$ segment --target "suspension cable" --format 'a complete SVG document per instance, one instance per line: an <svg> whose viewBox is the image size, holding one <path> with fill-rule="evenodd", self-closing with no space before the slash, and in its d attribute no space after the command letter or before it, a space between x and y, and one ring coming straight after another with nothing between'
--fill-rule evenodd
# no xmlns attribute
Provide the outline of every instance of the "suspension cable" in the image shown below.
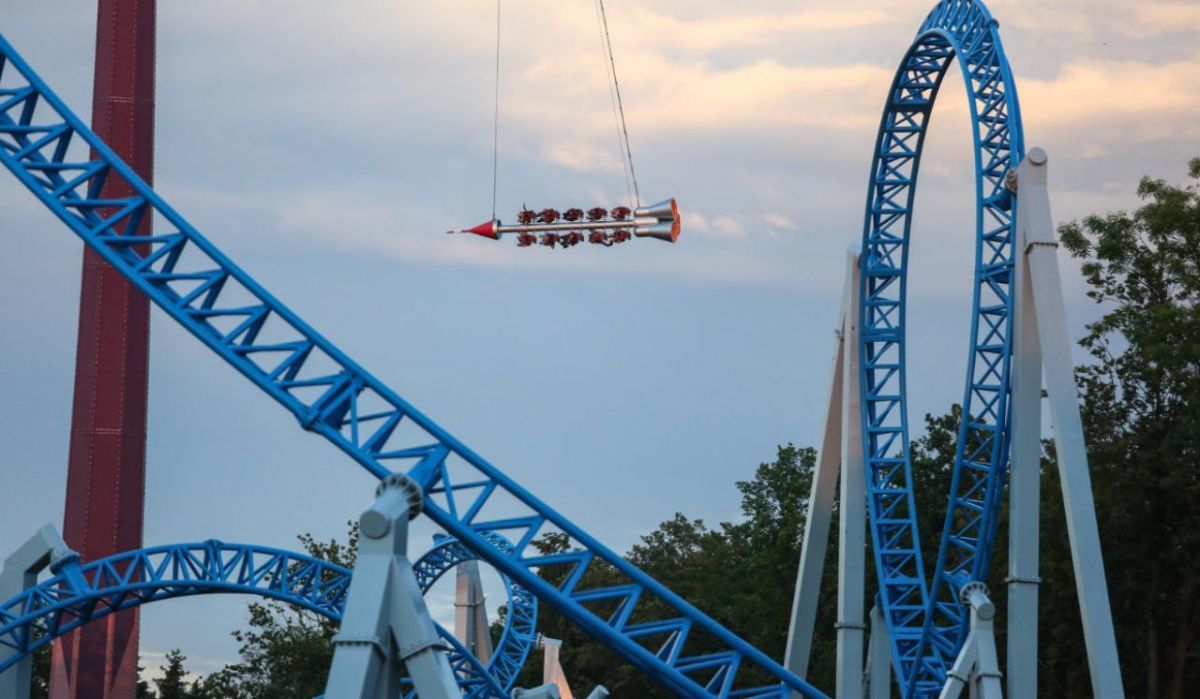
<svg viewBox="0 0 1200 699"><path fill-rule="evenodd" d="M603 0L596 0L598 15L598 21L601 30L606 61L606 72L610 79L610 94L614 102L614 114L618 123L618 146L623 142L624 147L622 155L623 167L628 166L628 178L632 181L634 206L640 205L640 194L633 163L630 144L616 71L606 13Z"/></svg>
<svg viewBox="0 0 1200 699"><path fill-rule="evenodd" d="M498 142L499 120L500 78L501 34L501 0L497 0L496 8L496 35L495 68L494 122L493 155L492 220L496 220L498 179Z"/></svg>

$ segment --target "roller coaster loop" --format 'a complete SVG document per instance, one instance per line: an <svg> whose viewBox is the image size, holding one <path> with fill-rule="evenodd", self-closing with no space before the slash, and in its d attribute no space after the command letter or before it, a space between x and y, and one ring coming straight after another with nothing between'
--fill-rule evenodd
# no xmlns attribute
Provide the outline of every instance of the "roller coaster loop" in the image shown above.
<svg viewBox="0 0 1200 699"><path fill-rule="evenodd" d="M995 538L1009 451L1012 290L1016 196L1006 187L1005 176L1022 161L1024 148L1017 92L994 18L979 0L941 0L930 13L905 56L888 93L873 157L861 254L862 276L860 319L862 426L867 473L868 509L882 607L892 646L893 665L906 697L937 695L964 639L969 619L957 596L964 583L985 578ZM929 119L943 78L956 56L963 73L969 101L975 159L976 229L971 331L963 415L952 476L952 484L933 580L927 585L918 533L912 481L906 396L906 296L908 245L918 173Z"/></svg>
<svg viewBox="0 0 1200 699"><path fill-rule="evenodd" d="M537 616L537 598L524 588L502 575L508 601L505 617L505 625L487 666L488 672L503 689L511 691L531 650L536 646L538 635L536 628ZM473 560L479 558L459 542L449 537L440 537L432 548L423 555L413 566L418 583L423 591L427 591L440 577L464 561ZM511 542L501 536L488 532L484 532L496 547L502 549L513 546Z"/></svg>

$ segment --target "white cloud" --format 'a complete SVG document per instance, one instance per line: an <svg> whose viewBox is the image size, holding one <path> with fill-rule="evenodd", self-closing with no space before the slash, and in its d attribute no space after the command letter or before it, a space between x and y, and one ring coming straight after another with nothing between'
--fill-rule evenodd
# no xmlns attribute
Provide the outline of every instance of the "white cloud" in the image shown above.
<svg viewBox="0 0 1200 699"><path fill-rule="evenodd" d="M576 140L571 142L555 142L546 144L542 150L543 156L551 162L575 171L608 172L623 172L622 163L614 146L603 148L583 140Z"/></svg>
<svg viewBox="0 0 1200 699"><path fill-rule="evenodd" d="M838 130L872 124L878 120L878 99L892 77L889 69L863 64L790 66L768 58L722 69L702 60L676 61L655 52L638 52L628 62L637 67L621 75L627 119L636 137L675 135L688 130L719 131L723 130L744 131L765 127L818 127ZM517 91L527 97L514 100L509 115L531 132L552 133L567 124L576 138L584 134L606 145L613 130L613 115L605 103L586 111L571 99L543 102L528 98L541 84L588 84L595 95L605 92L604 74L591 56L580 56L573 60L561 58L543 60L520 75Z"/></svg>
<svg viewBox="0 0 1200 699"><path fill-rule="evenodd" d="M699 213L690 211L683 211L683 232L697 234L706 237L728 239L738 239L745 238L747 234L745 227L738 219L728 215L717 216L710 219Z"/></svg>
<svg viewBox="0 0 1200 699"><path fill-rule="evenodd" d="M624 40L628 44L635 44L642 48L656 47L700 53L735 47L753 47L805 34L872 27L894 21L894 16L876 9L840 9L834 8L772 14L736 14L706 19L686 20L653 11L643 7L635 7L630 12L630 22L622 24L621 29L630 31Z"/></svg>
<svg viewBox="0 0 1200 699"><path fill-rule="evenodd" d="M1193 3L1167 2L1142 2L1129 6L1135 18L1131 21L1119 24L1126 35L1137 38L1150 38L1173 33L1183 33L1194 34L1200 30L1200 5Z"/></svg>
<svg viewBox="0 0 1200 699"><path fill-rule="evenodd" d="M730 216L718 216L711 221L711 229L716 233L722 236L734 238L744 238L746 234L745 228L737 219Z"/></svg>
<svg viewBox="0 0 1200 699"><path fill-rule="evenodd" d="M1076 130L1085 124L1094 123L1111 130L1116 129L1124 139L1156 140L1200 135L1200 124L1193 117L1200 108L1200 56L1159 65L1136 61L1122 61L1088 58L1075 60L1065 65L1052 79L1018 79L1023 112L1032 123Z"/></svg>
<svg viewBox="0 0 1200 699"><path fill-rule="evenodd" d="M789 231L798 230L799 226L794 220L787 216L776 212L767 212L762 215L762 221L771 228L783 231Z"/></svg>

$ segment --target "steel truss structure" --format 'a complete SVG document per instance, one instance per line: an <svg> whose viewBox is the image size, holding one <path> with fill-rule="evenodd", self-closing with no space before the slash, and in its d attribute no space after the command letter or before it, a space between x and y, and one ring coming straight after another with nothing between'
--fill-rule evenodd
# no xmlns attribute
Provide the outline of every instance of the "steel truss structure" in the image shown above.
<svg viewBox="0 0 1200 699"><path fill-rule="evenodd" d="M1065 331L1045 186L1044 152L1025 170L1026 202L1019 212L1013 176L1026 155L1017 92L995 21L980 0L940 0L921 26L889 89L873 154L862 243L844 329L852 329L840 350L829 410L841 415L839 431L827 425L820 469L836 475L836 461L823 452L833 443L841 451L843 500L864 502L880 589L871 627L872 696L884 696L879 648L889 647L893 672L905 697L936 697L970 657L990 674L993 660L963 651L973 616L961 599L987 576L1011 455L1014 514L1009 604L1031 620L1009 621L1009 640L1025 639L1024 646L1009 652L1010 695L1028 696L1036 681L1037 504L1040 370L1046 369L1094 692L1107 697L1122 695ZM512 614L489 674L476 675L485 686L509 688L533 644L538 598L681 697L758 698L824 695L611 551L489 463L355 363L229 260L129 168L59 100L5 40L0 37L0 161L90 247L192 334L295 416L305 430L321 435L378 478L404 472L424 490L423 511L448 534L415 569L422 587L470 556L487 562L502 574L510 599L528 603ZM976 226L971 326L962 419L935 569L927 578L917 527L907 415L906 322L909 237L924 141L941 82L956 61L968 94L973 137ZM66 566L51 586L0 611L0 643L25 654L44 637L124 607L173 596L224 591L254 592L319 611L344 592L345 576L289 553L264 549L212 550L212 543L131 552L116 562ZM839 693L856 694L853 672L862 667L862 546L841 553L846 604L839 603ZM802 577L818 578L835 483L827 476L817 485L824 529L801 558ZM862 540L862 520L844 503L841 542ZM798 592L794 617L811 626L816 597ZM808 644L790 637L788 666L799 669L807 662ZM566 535L567 550L546 554L534 543L548 534ZM588 573L599 569L622 580L598 586ZM465 678L480 664L461 658L455 669ZM115 182L133 194L117 198L101 194ZM137 232L148 217L156 217L153 236ZM257 555L273 573L258 577ZM1043 356L1040 340L1055 348Z"/></svg>
<svg viewBox="0 0 1200 699"><path fill-rule="evenodd" d="M661 684L684 697L783 697L789 690L811 698L824 695L593 538L447 432L365 370L275 298L206 239L75 116L7 42L0 37L0 160L50 211L177 322L295 416L304 429L324 437L377 477L405 471L425 490L424 513L467 548ZM556 532L569 537L569 550L544 555L530 545L538 536ZM602 586L589 585L588 570L595 565L617 573L623 581ZM115 182L128 185L129 196L106 198L102 188ZM501 533L513 542L511 548L498 548L483 532ZM565 572L557 586L537 573L552 567ZM154 235L138 235L140 221L155 216Z"/></svg>
<svg viewBox="0 0 1200 699"><path fill-rule="evenodd" d="M977 602L988 573L1010 461L1012 468L1009 598L1009 687L1012 697L1036 695L1038 484L1040 476L1040 391L1043 369L1054 419L1054 436L1094 693L1107 697L1123 696L1070 355L1046 185L1045 153L1035 148L1027 160L1017 92L995 21L980 0L941 0L921 26L889 90L874 153L862 244L859 314L859 391L867 507L880 592L878 598L895 674L905 697L931 697L952 689L946 678L971 666L985 696L999 696L1000 682L990 638L990 617L981 619ZM973 297L966 382L948 503L932 580L927 583L916 522L906 401L906 296L908 247L917 179L930 116L944 77L956 57L967 89L975 158L976 232ZM963 649L973 622L984 629ZM1052 350L1042 354L1039 334Z"/></svg>
<svg viewBox="0 0 1200 699"><path fill-rule="evenodd" d="M307 555L268 547L211 540L203 542L161 546L128 552L82 565L75 554L54 567L54 576L0 604L0 673L73 629L124 610L159 601L208 594L248 594L279 600L340 622L352 571ZM449 660L465 696L478 698L507 697L525 660L536 643L536 599L507 580L509 617L492 661L484 666L445 629L438 626L439 636L454 647ZM458 542L446 537L414 564L420 589L426 592L439 578L459 563L477 558ZM506 545L503 538L492 534L498 546Z"/></svg>
<svg viewBox="0 0 1200 699"><path fill-rule="evenodd" d="M889 90L872 165L862 246L861 327L861 394L868 509L883 614L892 648L894 668L907 696L937 695L966 635L969 618L958 598L962 585L986 576L994 539L1008 456L1012 300L1015 200L1005 184L1005 175L1019 164L1024 150L1020 113L1014 81L998 33L998 24L977 0L941 0L922 25ZM947 70L957 57L968 92L974 147L977 209L974 289L967 375L950 498L932 583L927 585L918 532L912 483L906 398L905 331L908 244L922 149L933 106Z"/></svg>

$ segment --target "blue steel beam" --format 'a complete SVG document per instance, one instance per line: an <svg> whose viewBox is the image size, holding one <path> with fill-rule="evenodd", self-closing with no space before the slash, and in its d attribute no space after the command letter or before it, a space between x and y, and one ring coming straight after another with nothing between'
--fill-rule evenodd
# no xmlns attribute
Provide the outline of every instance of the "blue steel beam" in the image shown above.
<svg viewBox="0 0 1200 699"><path fill-rule="evenodd" d="M77 556L56 565L53 576L0 605L0 673L62 635L93 621L152 602L206 594L249 594L278 600L340 622L352 571L309 556L267 547L211 541L172 545L130 551L81 565ZM450 662L465 697L472 699L505 699L509 690L446 630L438 625L439 636L451 645Z"/></svg>
<svg viewBox="0 0 1200 699"><path fill-rule="evenodd" d="M252 279L183 218L74 115L6 41L0 37L0 160L59 219L187 330L294 415L303 428L323 436L378 478L403 469L426 488L424 512L454 538L661 684L685 697L782 697L791 690L813 698L821 693L606 547L497 469L357 364ZM557 555L530 554L530 543L539 536L553 531L568 535L572 549ZM620 574L621 584L584 590L586 570L596 563ZM101 186L116 179L129 186L130 197L102 198ZM557 565L571 570L561 585L552 585L537 572ZM502 533L516 543L508 550L499 549L480 533L486 531ZM137 224L147 216L156 216L155 234L139 236Z"/></svg>
<svg viewBox="0 0 1200 699"><path fill-rule="evenodd" d="M888 93L873 157L862 246L861 371L863 437L868 479L868 510L884 617L892 645L893 665L906 697L936 695L944 684L947 670L965 639L969 619L957 596L963 584L986 577L994 541L1008 456L1012 297L1010 291L1014 254L1015 198L1005 186L1005 174L1023 158L1023 136L1016 88L994 19L979 0L941 0L930 13L905 56ZM947 70L957 57L968 93L975 159L976 241L970 341L962 423L959 430L948 505L932 583L927 584L916 520L906 399L906 300L908 244L923 144L934 103Z"/></svg>

